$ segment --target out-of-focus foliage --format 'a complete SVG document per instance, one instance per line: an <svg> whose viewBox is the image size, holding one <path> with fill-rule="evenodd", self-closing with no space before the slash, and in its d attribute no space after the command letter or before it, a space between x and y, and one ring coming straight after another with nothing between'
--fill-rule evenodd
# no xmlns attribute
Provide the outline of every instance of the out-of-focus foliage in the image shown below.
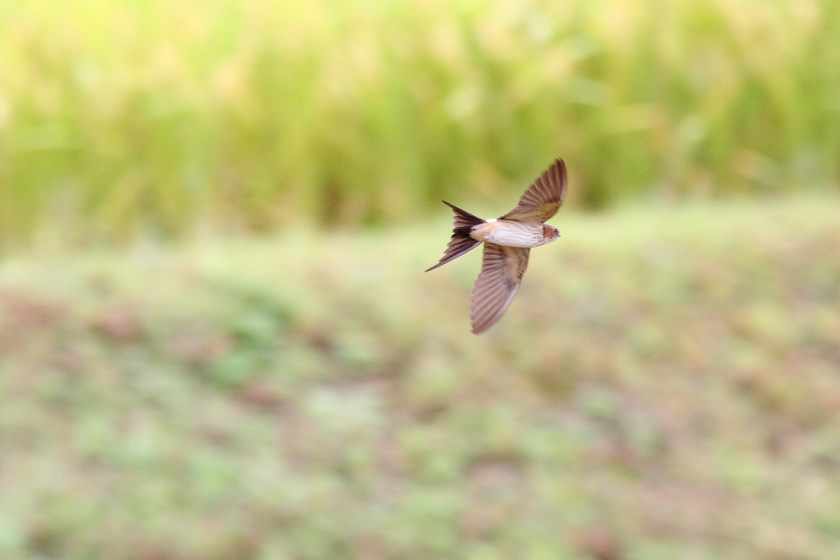
<svg viewBox="0 0 840 560"><path fill-rule="evenodd" d="M136 235L175 235L205 227L266 229L296 221L353 224L398 220L425 211L441 197L474 198L501 191L516 192L558 154L570 160L576 198L590 206L603 206L621 197L651 192L666 195L777 191L836 185L840 169L840 4L832 0L519 1L423 0L369 2L290 0L197 2L69 0L58 9L53 1L0 3L0 244L60 239L61 243L122 239Z"/></svg>
<svg viewBox="0 0 840 560"><path fill-rule="evenodd" d="M468 291L477 269L477 251L426 276L419 271L437 260L449 224L441 219L437 239L418 226L382 234L285 235L270 241L235 242L116 258L108 255L6 263L0 269L0 557L103 560L402 559L792 559L840 557L840 432L840 272L837 198L793 199L563 216L561 241L534 251L523 287L504 320L480 338L468 334Z"/></svg>

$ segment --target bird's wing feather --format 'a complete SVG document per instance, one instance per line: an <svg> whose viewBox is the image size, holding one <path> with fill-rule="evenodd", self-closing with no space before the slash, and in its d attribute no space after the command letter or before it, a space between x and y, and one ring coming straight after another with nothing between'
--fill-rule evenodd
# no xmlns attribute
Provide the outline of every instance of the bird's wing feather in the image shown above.
<svg viewBox="0 0 840 560"><path fill-rule="evenodd" d="M545 222L555 214L562 204L565 196L567 181L566 167L562 159L557 158L550 167L543 172L525 192L521 197L517 206L512 210L499 218L508 220Z"/></svg>
<svg viewBox="0 0 840 560"><path fill-rule="evenodd" d="M471 313L472 333L478 334L488 329L502 316L510 304L520 285L522 277L527 267L530 249L502 246L491 243L485 243L481 271L473 287L471 295Z"/></svg>

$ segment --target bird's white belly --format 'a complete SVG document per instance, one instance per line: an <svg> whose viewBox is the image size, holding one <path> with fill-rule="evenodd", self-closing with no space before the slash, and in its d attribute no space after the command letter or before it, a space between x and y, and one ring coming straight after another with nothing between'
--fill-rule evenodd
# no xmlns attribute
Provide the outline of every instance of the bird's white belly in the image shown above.
<svg viewBox="0 0 840 560"><path fill-rule="evenodd" d="M485 241L509 247L530 248L544 244L546 242L542 224L529 224L512 221L495 221L486 236Z"/></svg>

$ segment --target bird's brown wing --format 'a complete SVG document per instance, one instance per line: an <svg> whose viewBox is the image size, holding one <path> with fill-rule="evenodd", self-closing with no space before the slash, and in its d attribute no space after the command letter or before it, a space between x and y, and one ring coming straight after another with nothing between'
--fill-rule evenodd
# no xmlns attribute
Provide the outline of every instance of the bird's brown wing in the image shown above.
<svg viewBox="0 0 840 560"><path fill-rule="evenodd" d="M567 175L564 160L557 158L550 167L543 172L525 192L521 197L517 206L512 210L499 218L508 220L523 221L544 222L553 216L562 205L567 185Z"/></svg>
<svg viewBox="0 0 840 560"><path fill-rule="evenodd" d="M483 256L482 269L473 287L471 295L471 313L472 333L478 334L488 329L502 316L510 304L520 285L522 277L527 267L530 249L502 246L491 243L485 243Z"/></svg>

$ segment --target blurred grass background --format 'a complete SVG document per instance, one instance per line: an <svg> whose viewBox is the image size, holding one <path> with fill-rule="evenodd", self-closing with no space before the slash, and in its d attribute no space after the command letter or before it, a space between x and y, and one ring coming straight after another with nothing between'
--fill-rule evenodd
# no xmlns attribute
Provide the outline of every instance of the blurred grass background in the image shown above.
<svg viewBox="0 0 840 560"><path fill-rule="evenodd" d="M191 559L508 559L830 559L840 553L840 474L840 313L838 200L800 197L775 201L692 205L657 215L643 207L596 216L565 214L561 242L535 253L523 287L505 318L481 338L468 334L468 293L481 257L473 252L438 274L420 275L441 249L417 226L380 234L313 235L301 232L263 239L210 242L135 256L104 253L15 260L0 268L0 558ZM442 217L434 228L444 232L450 220Z"/></svg>
<svg viewBox="0 0 840 560"><path fill-rule="evenodd" d="M840 437L840 195L840 5L824 0L494 2L415 0L404 2L66 1L0 2L0 559L269 560L500 558L599 560L836 558L840 553ZM557 155L570 166L570 200L554 221L564 237L534 255L523 288L505 318L482 338L468 334L468 293L480 263L477 252L427 276L419 272L440 258L451 222L440 197L487 216L508 210L527 183Z"/></svg>
<svg viewBox="0 0 840 560"><path fill-rule="evenodd" d="M260 231L299 222L354 225L397 221L436 209L439 198L455 196L468 185L472 198L505 191L505 201L559 153L573 162L574 194L584 206L603 207L623 198L652 194L670 197L835 188L840 174L840 46L840 7L834 1L697 1L493 2L421 0L406 2L254 2L68 1L63 10L39 1L2 3L0 17L0 198L0 242L6 245L48 235L69 242L122 240L138 234L169 237L209 226Z"/></svg>

